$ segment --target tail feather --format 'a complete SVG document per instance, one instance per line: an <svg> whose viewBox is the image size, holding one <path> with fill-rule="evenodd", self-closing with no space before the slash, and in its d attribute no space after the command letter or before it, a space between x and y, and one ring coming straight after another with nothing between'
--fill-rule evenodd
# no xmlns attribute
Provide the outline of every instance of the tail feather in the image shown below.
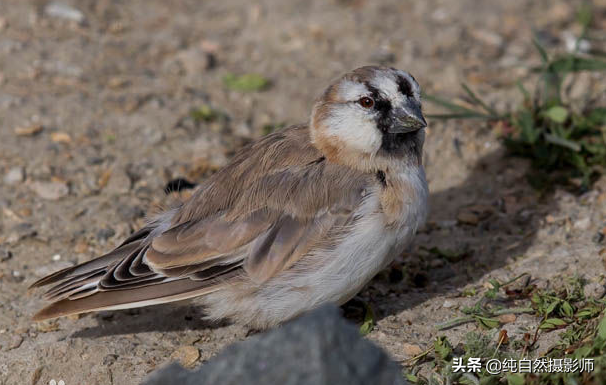
<svg viewBox="0 0 606 385"><path fill-rule="evenodd" d="M43 278L32 284L30 288L52 285L45 293L45 298L53 302L33 316L33 320L40 320L93 311L132 308L181 300L194 297L215 291L222 287L224 281L234 277L240 273L242 262L218 258L211 263L205 263L166 270L153 269L146 264L145 256L150 244L151 226L134 234L113 251L83 264L67 268Z"/></svg>
<svg viewBox="0 0 606 385"><path fill-rule="evenodd" d="M102 256L82 264L75 266L66 268L56 272L33 283L29 288L31 289L48 285L87 274L88 274L96 270L104 269L113 263L122 259L134 251L139 247L139 241L135 241L135 242L123 245L117 248L111 252Z"/></svg>
<svg viewBox="0 0 606 385"><path fill-rule="evenodd" d="M102 310L112 310L138 307L187 299L213 291L217 289L218 285L209 285L209 282L195 281L186 278L170 281L165 283L122 290L104 291L98 291L93 294L88 294L82 298L68 299L63 299L44 308L34 315L33 319L36 321L74 314Z"/></svg>

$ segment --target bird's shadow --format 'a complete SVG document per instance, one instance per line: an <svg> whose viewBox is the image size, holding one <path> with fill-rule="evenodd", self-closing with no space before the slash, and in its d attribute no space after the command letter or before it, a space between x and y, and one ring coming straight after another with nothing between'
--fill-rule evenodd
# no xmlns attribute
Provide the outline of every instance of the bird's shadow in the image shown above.
<svg viewBox="0 0 606 385"><path fill-rule="evenodd" d="M436 296L455 293L469 283L475 282L486 273L504 266L512 256L523 255L533 241L545 215L555 208L553 197L550 193L540 195L528 185L526 172L527 162L514 158L505 157L501 149L484 156L478 161L463 183L453 187L430 193L430 212L427 226L417 234L413 245L399 266L393 265L382 272L362 291L361 296L364 300L368 299L373 305L377 319L401 312ZM105 336L147 332L163 332L204 329L222 327L229 323L214 324L203 321L204 309L186 301L177 303L145 308L106 312L94 315L98 320L97 326L78 331L71 336L79 338L96 338ZM436 250L448 251L461 256L461 261L447 261ZM354 310L351 316L347 303L344 307L345 316L356 322L360 314ZM407 279L403 275L393 274L394 268L398 271L402 266L407 272ZM426 250L438 248L432 253ZM397 292L397 300L392 294Z"/></svg>
<svg viewBox="0 0 606 385"><path fill-rule="evenodd" d="M100 312L92 315L97 321L97 325L77 331L70 336L74 338L96 338L117 335L132 334L150 332L165 332L210 329L218 328L228 325L227 321L218 323L203 320L204 314L203 309L199 306L192 304L190 300L142 308Z"/></svg>

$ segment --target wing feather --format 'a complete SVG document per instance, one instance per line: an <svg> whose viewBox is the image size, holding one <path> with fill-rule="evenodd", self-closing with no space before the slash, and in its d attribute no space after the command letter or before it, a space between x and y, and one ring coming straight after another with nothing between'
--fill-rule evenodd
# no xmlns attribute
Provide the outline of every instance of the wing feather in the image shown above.
<svg viewBox="0 0 606 385"><path fill-rule="evenodd" d="M34 283L32 287L56 284L47 291L47 298L59 301L40 311L35 318L41 319L94 310L141 306L187 298L216 290L228 280L247 277L259 285L294 265L313 249L327 244L355 219L354 214L374 180L371 176L329 162L310 144L307 127L297 126L269 135L239 152L231 163L203 183L190 199L179 208L135 233L113 251L95 260L57 272Z"/></svg>

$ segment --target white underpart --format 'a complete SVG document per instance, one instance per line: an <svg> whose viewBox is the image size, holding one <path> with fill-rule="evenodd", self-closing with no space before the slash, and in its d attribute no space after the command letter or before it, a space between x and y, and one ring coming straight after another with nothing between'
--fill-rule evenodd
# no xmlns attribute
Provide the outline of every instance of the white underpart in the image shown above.
<svg viewBox="0 0 606 385"><path fill-rule="evenodd" d="M262 328L275 325L327 302L342 304L354 296L373 277L403 251L418 228L424 223L427 212L427 186L422 166L403 170L399 177L409 184L414 192L411 196L402 196L406 208L397 226L390 228L386 228L384 215L380 210L378 191L369 192L357 213L360 218L334 248L315 250L303 258L299 264L273 278L258 288L250 287L254 294L241 299L228 287L203 297L203 301L208 307L210 318L236 317L240 320Z"/></svg>

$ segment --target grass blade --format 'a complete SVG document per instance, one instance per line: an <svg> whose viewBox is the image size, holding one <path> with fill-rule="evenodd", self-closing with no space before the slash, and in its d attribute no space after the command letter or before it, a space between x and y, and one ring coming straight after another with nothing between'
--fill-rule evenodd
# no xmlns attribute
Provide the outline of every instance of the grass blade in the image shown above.
<svg viewBox="0 0 606 385"><path fill-rule="evenodd" d="M573 141L566 139L550 134L545 133L544 136L546 141L552 144L567 148L573 151L578 152L581 150L581 146L577 143Z"/></svg>
<svg viewBox="0 0 606 385"><path fill-rule="evenodd" d="M482 119L487 120L498 119L498 117L492 118L494 117L479 113L452 113L450 114L427 114L426 117L433 119L440 119L444 120L453 119Z"/></svg>
<svg viewBox="0 0 606 385"><path fill-rule="evenodd" d="M546 64L550 61L549 60L547 53L544 48L540 43L536 33L534 33L534 36L532 40L535 47L539 52L540 55L543 63Z"/></svg>
<svg viewBox="0 0 606 385"><path fill-rule="evenodd" d="M468 108L458 105L447 100L436 96L424 94L423 98L433 103L441 106L451 111L471 113L478 114L478 112Z"/></svg>
<svg viewBox="0 0 606 385"><path fill-rule="evenodd" d="M490 114L494 116L498 115L496 111L490 107L485 103L478 97L476 95L466 84L462 83L461 85L468 95L475 103L479 105Z"/></svg>

